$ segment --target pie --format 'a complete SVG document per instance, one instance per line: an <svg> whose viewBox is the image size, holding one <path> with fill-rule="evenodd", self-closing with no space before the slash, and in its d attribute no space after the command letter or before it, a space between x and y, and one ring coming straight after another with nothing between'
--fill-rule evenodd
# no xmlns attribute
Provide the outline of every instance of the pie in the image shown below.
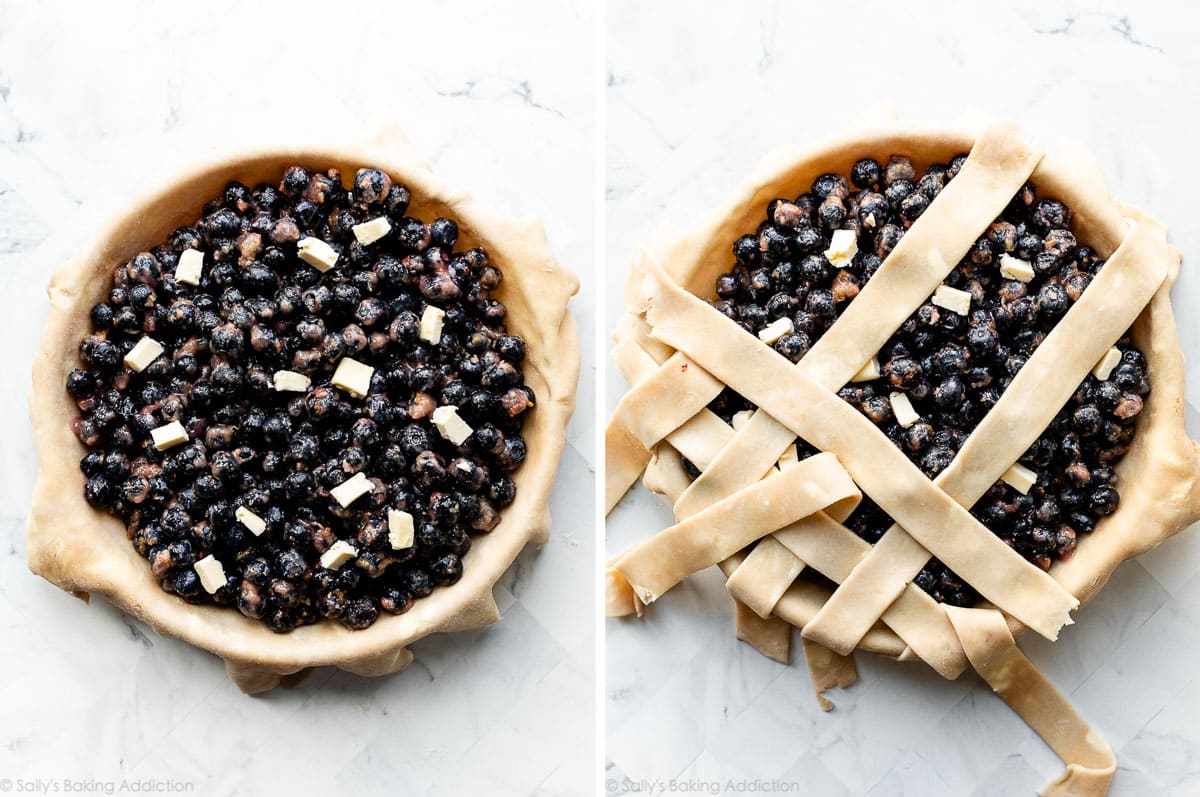
<svg viewBox="0 0 1200 797"><path fill-rule="evenodd" d="M831 707L820 691L855 680L854 649L923 662L951 680L972 666L1068 765L1046 794L1104 794L1116 768L1113 752L1018 650L1013 639L1028 628L1052 641L1121 561L1148 550L1200 517L1197 452L1183 425L1183 362L1168 294L1181 262L1158 221L1111 198L1097 165L1078 144L1049 156L1011 123L980 120L930 126L887 118L810 149L772 155L730 202L691 231L669 233L634 257L613 357L632 388L620 401L606 431L606 498L609 511L644 471L644 485L674 501L675 525L642 541L608 562L607 614L637 614L690 574L718 564L735 599L738 635L775 659L789 660L791 626L799 627L821 707Z"/></svg>
<svg viewBox="0 0 1200 797"><path fill-rule="evenodd" d="M539 223L504 218L445 186L399 142L358 147L260 150L197 167L131 206L52 278L50 315L35 368L31 410L41 463L28 529L30 569L77 595L101 594L151 625L222 656L235 683L248 692L272 687L285 675L326 663L369 676L394 672L410 663L409 642L434 632L476 627L499 618L490 588L527 542L544 543L549 531L548 498L573 403L579 360L574 323L566 309L578 281L554 261Z"/></svg>

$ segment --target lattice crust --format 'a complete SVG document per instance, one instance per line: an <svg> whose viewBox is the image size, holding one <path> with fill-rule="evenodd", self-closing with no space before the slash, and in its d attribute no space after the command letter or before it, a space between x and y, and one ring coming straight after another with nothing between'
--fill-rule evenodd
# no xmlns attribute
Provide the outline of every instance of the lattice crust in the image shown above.
<svg viewBox="0 0 1200 797"><path fill-rule="evenodd" d="M789 625L800 627L816 691L854 681L851 652L858 647L903 659L920 658L948 679L972 666L1069 764L1046 794L1102 794L1116 767L1111 751L1016 648L1012 636L1028 628L1053 641L1073 610L1100 588L1118 563L1157 544L1197 519L1197 453L1182 429L1182 361L1168 299L1181 256L1167 244L1163 225L1111 200L1094 163L1076 147L1049 159L1010 123L939 129L892 122L802 154L784 153L767 162L750 186L698 230L637 254L628 285L627 311L615 334L614 360L632 386L607 427L606 499L610 510L643 471L646 486L673 499L676 524L627 550L608 564L608 614L637 614L688 574L719 562L736 603L738 635L781 661L789 656ZM1076 235L1108 259L1105 266L1026 363L945 470L931 482L868 420L836 394L935 290L1028 179L1076 210ZM859 158L900 153L920 162L940 161L969 148L970 154L956 178L940 193L833 326L796 366L701 299L728 258L725 248L770 199ZM967 511L1040 436L1103 354L1130 329L1147 359L1152 391L1132 449L1119 466L1123 503L1068 557L1045 572L1018 555ZM912 582L934 555L987 599L983 608L961 609L940 605ZM896 522L873 547L841 524L865 492ZM759 407L748 420L731 427L705 407L726 385ZM785 453L797 436L823 453L797 463ZM833 592L798 576L807 566L839 585ZM682 469L683 456L702 472L693 482Z"/></svg>

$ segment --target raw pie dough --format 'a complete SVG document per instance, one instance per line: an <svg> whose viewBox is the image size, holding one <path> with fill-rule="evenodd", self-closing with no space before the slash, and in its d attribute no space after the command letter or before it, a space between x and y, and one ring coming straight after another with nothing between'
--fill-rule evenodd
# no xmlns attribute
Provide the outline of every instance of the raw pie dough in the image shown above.
<svg viewBox="0 0 1200 797"><path fill-rule="evenodd" d="M971 666L1065 760L1067 769L1044 794L1104 795L1116 767L1112 751L1016 647L1013 637L1029 627L1053 641L1073 610L1094 595L1121 561L1153 547L1200 517L1197 450L1183 430L1183 361L1168 297L1181 257L1167 242L1163 225L1111 199L1097 166L1079 145L1065 144L1056 156L1047 156L1011 123L970 120L952 125L920 125L887 119L808 151L776 153L761 165L750 183L695 231L668 233L636 255L625 295L627 309L615 333L614 361L632 386L606 428L606 510L611 510L636 478L673 500L676 524L610 560L606 578L608 615L638 614L680 579L719 558L735 603L737 635L779 661L790 658L790 627L798 626L822 709L831 707L821 691L854 682L854 649L923 661L950 680ZM930 296L1026 180L1073 208L1076 236L1107 259L1107 264L1030 358L945 471L930 481L870 422L835 394L870 362L895 329ZM796 366L703 301L728 260L728 243L755 224L765 203L859 158L903 154L924 165L970 150L965 165L912 227L832 327ZM1136 345L1146 354L1152 387L1133 446L1117 467L1122 486L1121 506L1047 573L1023 559L965 511L1030 447L1087 375L1130 326ZM792 481L831 485L850 479L898 522L872 547L842 524L857 499L854 494L763 505ZM911 582L934 555L987 598L981 608L961 609L940 604ZM726 384L759 408L733 428L705 407ZM824 453L788 464L787 449L800 436ZM834 592L796 577L808 566L840 585ZM683 470L682 456L702 472L693 482Z"/></svg>
<svg viewBox="0 0 1200 797"><path fill-rule="evenodd" d="M34 369L30 411L41 464L27 527L29 569L84 599L97 592L158 630L222 656L231 679L246 693L278 686L283 676L330 664L361 675L378 676L401 670L413 660L407 645L431 633L475 628L500 619L491 588L525 545L547 541L551 522L547 505L574 402L580 360L576 324L567 311L568 299L578 291L578 278L554 261L541 222L496 214L437 178L397 131L387 131L372 141L344 146L271 144L203 163L132 202L51 278L49 316ZM530 455L513 475L518 495L495 530L475 539L462 580L416 602L404 615L384 616L366 630L354 631L325 621L281 634L224 607L190 605L163 591L142 558L130 547L122 521L85 503L79 461L85 452L69 427L78 410L63 387L67 373L78 364L78 345L89 329L89 308L109 292L113 268L193 219L201 201L218 193L227 181L274 182L286 167L296 163L335 168L350 176L363 166L378 166L412 191L411 213L427 221L441 215L457 220L465 246L484 246L504 276L495 296L508 307L507 327L527 343L525 374L539 401L523 428Z"/></svg>

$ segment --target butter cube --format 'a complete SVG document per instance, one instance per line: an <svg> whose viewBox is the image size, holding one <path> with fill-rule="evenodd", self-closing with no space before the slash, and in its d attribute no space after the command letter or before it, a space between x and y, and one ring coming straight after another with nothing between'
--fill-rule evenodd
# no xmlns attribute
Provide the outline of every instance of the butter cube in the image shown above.
<svg viewBox="0 0 1200 797"><path fill-rule="evenodd" d="M157 450L163 451L181 443L187 442L189 438L186 431L180 422L175 421L151 430L151 437Z"/></svg>
<svg viewBox="0 0 1200 797"><path fill-rule="evenodd" d="M259 516L251 510L243 506L238 506L235 512L235 519L243 525L256 536L260 536L266 529L266 522Z"/></svg>
<svg viewBox="0 0 1200 797"><path fill-rule="evenodd" d="M210 554L196 562L193 567L200 579L202 587L210 594L214 594L226 585L226 575L222 563Z"/></svg>
<svg viewBox="0 0 1200 797"><path fill-rule="evenodd" d="M1094 367L1092 373L1099 381L1107 381L1116 367L1120 364L1122 355L1119 349L1114 347L1109 349L1101 360Z"/></svg>
<svg viewBox="0 0 1200 797"><path fill-rule="evenodd" d="M907 428L919 421L920 417L912 405L910 400L906 394L898 392L892 392L889 397L893 413L900 426Z"/></svg>
<svg viewBox="0 0 1200 797"><path fill-rule="evenodd" d="M830 246L824 253L827 260L836 267L842 267L850 263L858 252L857 233L852 230L837 230L832 233Z"/></svg>
<svg viewBox="0 0 1200 797"><path fill-rule="evenodd" d="M419 324L419 338L435 345L440 342L445 312L439 308L428 304L424 310Z"/></svg>
<svg viewBox="0 0 1200 797"><path fill-rule="evenodd" d="M297 246L297 250L299 258L322 272L328 271L335 265L339 254L328 243L321 239L309 236L300 240Z"/></svg>
<svg viewBox="0 0 1200 797"><path fill-rule="evenodd" d="M402 550L412 546L414 539L414 520L411 514L405 511L396 509L390 509L387 514L389 531L389 541L393 550Z"/></svg>
<svg viewBox="0 0 1200 797"><path fill-rule="evenodd" d="M275 391L280 392L286 391L297 392L305 392L311 384L311 379L307 376L297 372L286 370L281 370L274 373L273 378L273 386Z"/></svg>
<svg viewBox="0 0 1200 797"><path fill-rule="evenodd" d="M361 496L371 491L372 485L364 473L360 472L330 490L331 496L344 508L348 507Z"/></svg>
<svg viewBox="0 0 1200 797"><path fill-rule="evenodd" d="M330 383L357 398L362 398L369 393L371 380L375 368L345 356L339 363Z"/></svg>
<svg viewBox="0 0 1200 797"><path fill-rule="evenodd" d="M344 540L338 540L324 553L320 557L320 565L325 568L334 570L339 569L349 561L357 556L357 551L351 544Z"/></svg>
<svg viewBox="0 0 1200 797"><path fill-rule="evenodd" d="M372 244L384 237L391 231L390 221L383 215L370 220L353 226L352 230L359 243L365 246Z"/></svg>
<svg viewBox="0 0 1200 797"><path fill-rule="evenodd" d="M880 377L881 373L879 363L877 358L872 358L849 380L852 382L860 382L871 381Z"/></svg>
<svg viewBox="0 0 1200 797"><path fill-rule="evenodd" d="M202 277L204 254L198 250L188 248L180 254L175 274L177 282L195 286L199 285Z"/></svg>
<svg viewBox="0 0 1200 797"><path fill-rule="evenodd" d="M473 430L458 414L455 405L442 405L433 410L431 420L441 436L456 445L460 445L472 434Z"/></svg>
<svg viewBox="0 0 1200 797"><path fill-rule="evenodd" d="M937 288L932 298L932 304L964 316L968 315L972 298L969 292L957 289L943 284Z"/></svg>
<svg viewBox="0 0 1200 797"><path fill-rule="evenodd" d="M1031 488L1037 482L1037 473L1019 463L1015 463L1001 476L1001 480L1008 484L1022 494L1027 494Z"/></svg>
<svg viewBox="0 0 1200 797"><path fill-rule="evenodd" d="M1022 282L1029 282L1034 278L1035 272L1031 263L1027 261L1016 258L1006 253L1001 255L1000 262L1000 272L1003 277Z"/></svg>
<svg viewBox="0 0 1200 797"><path fill-rule="evenodd" d="M134 371L141 372L164 352L164 348L158 341L144 335L124 357L124 363Z"/></svg>
<svg viewBox="0 0 1200 797"><path fill-rule="evenodd" d="M794 331L794 326L792 321L787 316L774 321L759 331L758 336L763 342L769 345L773 344L783 337L790 334Z"/></svg>

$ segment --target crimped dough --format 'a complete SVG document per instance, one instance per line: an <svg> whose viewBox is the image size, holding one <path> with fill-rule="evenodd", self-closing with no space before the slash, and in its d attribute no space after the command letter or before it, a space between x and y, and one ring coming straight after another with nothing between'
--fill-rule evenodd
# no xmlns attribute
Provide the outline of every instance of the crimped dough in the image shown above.
<svg viewBox="0 0 1200 797"><path fill-rule="evenodd" d="M224 657L230 677L247 693L278 686L281 677L315 666L332 665L362 675L382 675L405 668L413 658L406 645L431 633L479 627L499 619L491 587L527 543L545 543L551 526L547 505L574 402L579 363L577 331L566 304L578 288L578 279L554 260L539 221L514 219L493 212L439 180L396 131L388 131L374 140L340 146L276 143L209 160L133 201L51 278L49 315L34 368L29 408L41 464L27 527L29 569L82 598L96 592L166 635L174 636ZM368 629L353 631L326 621L279 635L264 625L223 607L190 605L163 591L143 559L130 547L122 520L86 504L78 462L85 452L69 428L77 410L64 388L67 373L78 365L78 345L90 327L89 308L109 293L113 267L164 239L174 229L193 220L203 199L218 194L231 178L250 184L275 181L287 166L300 162L353 175L359 167L378 166L412 190L411 213L428 220L440 215L457 219L465 246L484 246L505 277L495 296L508 307L507 326L527 342L525 374L539 401L523 428L530 455L514 475L518 494L494 532L476 538L461 581L418 601L407 614L382 617Z"/></svg>

